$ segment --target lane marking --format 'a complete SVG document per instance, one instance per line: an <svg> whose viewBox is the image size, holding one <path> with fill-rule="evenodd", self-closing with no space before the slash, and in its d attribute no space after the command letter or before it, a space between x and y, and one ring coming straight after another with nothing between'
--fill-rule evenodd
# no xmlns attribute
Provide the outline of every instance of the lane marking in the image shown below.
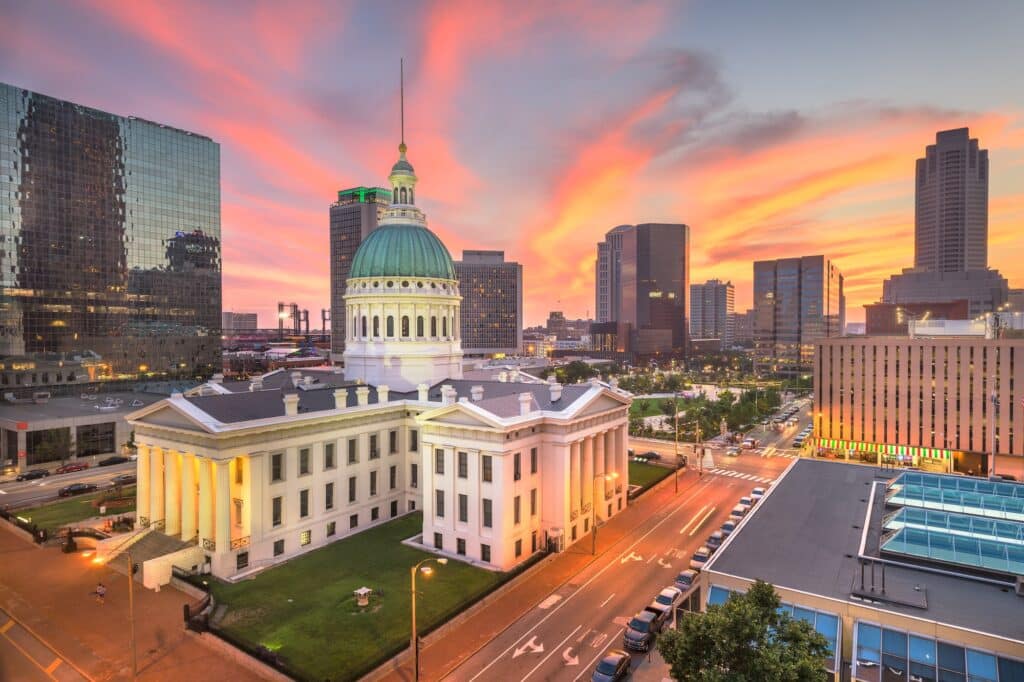
<svg viewBox="0 0 1024 682"><path fill-rule="evenodd" d="M689 536L692 537L702 526L707 520L716 510L718 506L713 506L705 515L697 525L690 531Z"/></svg>
<svg viewBox="0 0 1024 682"><path fill-rule="evenodd" d="M525 681L528 678L542 666L556 651L560 651L565 642L577 632L583 625L578 625L573 631L554 647L551 650L543 659L521 679Z"/></svg>
<svg viewBox="0 0 1024 682"><path fill-rule="evenodd" d="M2 490L0 490L0 494L7 495L5 494L9 494L6 491Z"/></svg>
<svg viewBox="0 0 1024 682"><path fill-rule="evenodd" d="M599 606L599 608L602 608L608 604L615 595L615 593L612 593L609 597L604 600Z"/></svg>
<svg viewBox="0 0 1024 682"><path fill-rule="evenodd" d="M62 659L57 658L43 671L51 675L62 662Z"/></svg>
<svg viewBox="0 0 1024 682"><path fill-rule="evenodd" d="M6 633L14 624L14 620L9 620L2 626L0 626L0 634Z"/></svg>
<svg viewBox="0 0 1024 682"><path fill-rule="evenodd" d="M537 608L542 609L548 609L562 599L561 595L556 594L552 594L547 598L539 604Z"/></svg>
<svg viewBox="0 0 1024 682"><path fill-rule="evenodd" d="M577 682L588 671L589 671L596 661L604 654L604 650L600 650L594 658L590 660L587 664L574 679L573 682ZM613 635L611 639L613 642L621 635L625 628L619 628L617 632Z"/></svg>
<svg viewBox="0 0 1024 682"><path fill-rule="evenodd" d="M687 522L679 532L681 534L685 533L689 529L690 525L696 521L702 513L703 514L707 509L709 505L704 505L694 516L689 522Z"/></svg>
<svg viewBox="0 0 1024 682"><path fill-rule="evenodd" d="M616 563L614 558L598 571L574 592L549 611L550 612L534 625L498 655L492 658L491 662L471 678L469 682L476 680L500 660L518 644L576 596L582 592L588 585L599 577ZM663 524L674 516L688 502L694 499L704 492L703 488L710 486L710 479L696 484L696 488L692 494L680 501L679 505L638 538L618 556L621 557L629 553Z"/></svg>

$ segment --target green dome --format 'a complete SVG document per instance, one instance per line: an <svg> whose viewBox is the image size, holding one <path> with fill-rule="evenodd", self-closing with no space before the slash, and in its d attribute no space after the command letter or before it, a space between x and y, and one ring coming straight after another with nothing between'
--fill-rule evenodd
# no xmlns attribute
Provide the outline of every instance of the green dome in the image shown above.
<svg viewBox="0 0 1024 682"><path fill-rule="evenodd" d="M372 231L359 247L353 258L349 278L377 277L419 277L457 280L452 259L444 244L428 228L415 224L402 223L384 225Z"/></svg>

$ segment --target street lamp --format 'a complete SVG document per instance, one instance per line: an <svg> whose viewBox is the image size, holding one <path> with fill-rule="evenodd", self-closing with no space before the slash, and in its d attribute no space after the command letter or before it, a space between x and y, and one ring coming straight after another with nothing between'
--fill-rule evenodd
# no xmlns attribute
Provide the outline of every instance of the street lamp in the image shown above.
<svg viewBox="0 0 1024 682"><path fill-rule="evenodd" d="M412 624L411 633L411 646L413 650L414 658L414 680L419 681L419 654L416 613L416 574L418 570L422 571L425 577L429 577L433 572L433 568L424 564L435 562L440 565L447 565L448 558L442 558L428 557L415 564L410 570L411 586L411 620Z"/></svg>
<svg viewBox="0 0 1024 682"><path fill-rule="evenodd" d="M594 493L594 499L592 503L592 517L591 521L592 529L592 555L596 555L596 541L597 531L596 514L597 498L596 489L598 481L605 481L617 479L619 476L619 472L612 472L608 474L600 474L594 477L593 483ZM603 503L603 495L602 500Z"/></svg>

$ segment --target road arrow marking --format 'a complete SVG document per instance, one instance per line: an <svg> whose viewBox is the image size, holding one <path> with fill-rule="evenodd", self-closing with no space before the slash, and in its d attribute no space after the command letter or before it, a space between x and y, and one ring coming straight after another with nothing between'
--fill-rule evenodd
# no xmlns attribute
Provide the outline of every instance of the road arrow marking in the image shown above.
<svg viewBox="0 0 1024 682"><path fill-rule="evenodd" d="M597 648L606 641L608 637L607 633L603 633L598 636L592 641L590 646L593 648Z"/></svg>
<svg viewBox="0 0 1024 682"><path fill-rule="evenodd" d="M671 564L666 562L660 557L658 559L658 565L664 568L671 568L672 566Z"/></svg>
<svg viewBox="0 0 1024 682"><path fill-rule="evenodd" d="M543 643L539 644L536 643L536 635L535 635L521 647L515 649L513 656L514 659L530 650L531 653L542 653L544 649Z"/></svg>
<svg viewBox="0 0 1024 682"><path fill-rule="evenodd" d="M631 551L628 555L621 558L620 563L624 564L629 561L642 561L643 557Z"/></svg>
<svg viewBox="0 0 1024 682"><path fill-rule="evenodd" d="M574 666L579 664L579 660L578 656L571 656L572 647L568 647L563 651L562 656L563 660L567 666Z"/></svg>

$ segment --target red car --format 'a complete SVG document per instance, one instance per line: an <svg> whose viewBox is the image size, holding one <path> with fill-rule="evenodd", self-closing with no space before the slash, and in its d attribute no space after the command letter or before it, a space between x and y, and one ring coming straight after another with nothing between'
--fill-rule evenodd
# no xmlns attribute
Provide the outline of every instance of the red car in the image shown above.
<svg viewBox="0 0 1024 682"><path fill-rule="evenodd" d="M58 467L54 471L55 474L61 474L84 470L88 468L88 463L82 462L71 462Z"/></svg>

